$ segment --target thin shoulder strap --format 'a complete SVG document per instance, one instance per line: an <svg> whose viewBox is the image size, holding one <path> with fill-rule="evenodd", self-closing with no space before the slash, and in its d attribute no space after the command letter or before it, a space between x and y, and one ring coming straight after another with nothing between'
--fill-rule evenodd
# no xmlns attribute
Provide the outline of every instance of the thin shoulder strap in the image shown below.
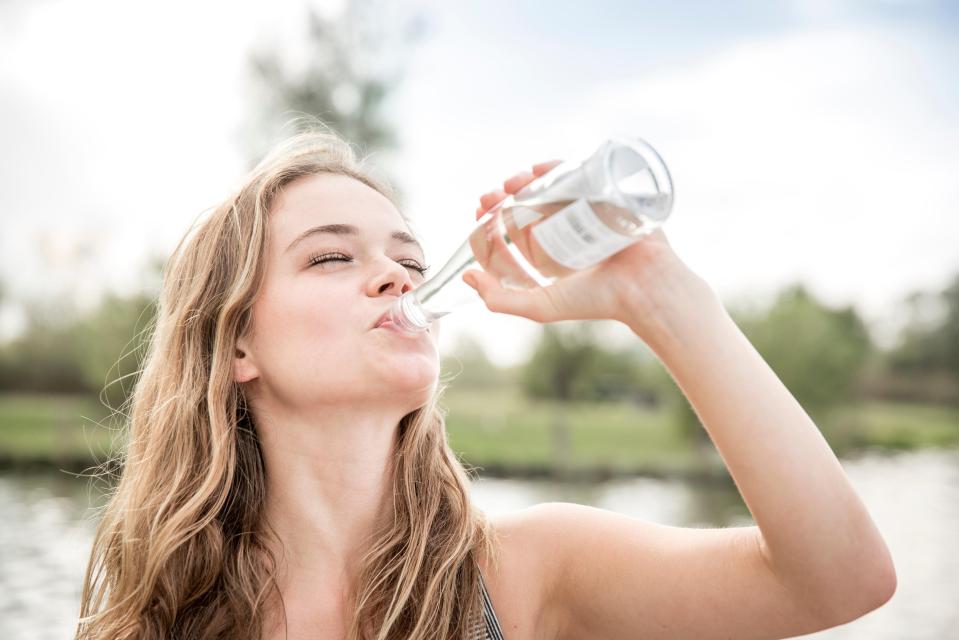
<svg viewBox="0 0 959 640"><path fill-rule="evenodd" d="M504 640L502 632L497 618L481 571L478 571L480 578L481 592L483 603L483 613L485 625L486 636L486 640Z"/></svg>

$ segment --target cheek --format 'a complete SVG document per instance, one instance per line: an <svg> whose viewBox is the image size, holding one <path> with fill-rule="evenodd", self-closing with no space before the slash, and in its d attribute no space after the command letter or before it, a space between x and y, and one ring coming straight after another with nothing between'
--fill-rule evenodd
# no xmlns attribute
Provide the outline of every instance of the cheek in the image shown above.
<svg viewBox="0 0 959 640"><path fill-rule="evenodd" d="M276 388L297 395L321 389L338 395L347 394L357 379L375 379L397 389L418 389L427 386L439 376L439 321L431 327L431 334L413 342L380 334L368 327L373 321L373 312L361 313L362 300L354 287L314 287L278 287L274 290L264 289L254 306L256 351L261 374Z"/></svg>
<svg viewBox="0 0 959 640"><path fill-rule="evenodd" d="M348 300L346 296L338 296L335 291L300 291L289 290L281 292L266 291L254 308L258 344L264 357L281 366L301 368L305 362L336 359L339 352L355 348L356 322L349 313L356 300Z"/></svg>

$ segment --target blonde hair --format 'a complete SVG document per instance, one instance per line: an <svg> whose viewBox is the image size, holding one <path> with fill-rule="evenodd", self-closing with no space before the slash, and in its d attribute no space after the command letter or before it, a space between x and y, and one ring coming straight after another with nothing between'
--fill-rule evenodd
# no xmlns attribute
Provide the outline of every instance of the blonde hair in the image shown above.
<svg viewBox="0 0 959 640"><path fill-rule="evenodd" d="M266 501L264 464L255 425L232 373L237 339L251 328L252 305L263 278L269 209L285 186L301 176L325 173L348 175L393 199L392 191L363 168L351 146L331 132L312 127L279 143L252 171L240 189L181 240L166 266L155 325L126 419L128 445L116 458L123 471L100 517L84 582L76 640L143 638L260 638L269 619L267 605L282 600L276 580L278 566L267 541L278 541L263 519ZM437 403L446 386L438 385L430 402L401 419L392 465L393 515L372 537L350 592L353 612L349 640L406 638L422 640L466 639L481 615L478 555L495 562L493 531L485 515L470 503L469 476L447 445L444 410Z"/></svg>

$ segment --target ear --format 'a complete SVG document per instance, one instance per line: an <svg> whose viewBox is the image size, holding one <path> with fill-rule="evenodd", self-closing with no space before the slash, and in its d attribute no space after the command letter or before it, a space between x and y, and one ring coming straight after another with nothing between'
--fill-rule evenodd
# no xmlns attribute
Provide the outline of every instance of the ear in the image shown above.
<svg viewBox="0 0 959 640"><path fill-rule="evenodd" d="M237 342L235 350L233 372L234 370L234 382L241 383L247 382L259 377L259 372L253 361L252 353L246 340L241 338Z"/></svg>

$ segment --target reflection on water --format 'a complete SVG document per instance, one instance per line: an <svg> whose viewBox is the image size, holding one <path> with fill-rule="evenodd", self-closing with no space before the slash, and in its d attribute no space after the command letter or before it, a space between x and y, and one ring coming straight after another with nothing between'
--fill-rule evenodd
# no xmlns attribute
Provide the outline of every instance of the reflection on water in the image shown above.
<svg viewBox="0 0 959 640"><path fill-rule="evenodd" d="M843 461L843 467L886 540L897 568L898 588L892 600L883 607L841 627L803 636L803 640L936 640L959 639L959 457L959 450L936 450L886 456L874 454ZM473 497L490 513L507 511L546 501L567 501L588 504L665 524L696 527L755 525L734 484L723 488L708 488L681 482L641 478L581 487L486 479L476 484Z"/></svg>
<svg viewBox="0 0 959 640"><path fill-rule="evenodd" d="M83 573L91 545L95 525L87 511L89 506L103 503L98 495L88 500L87 480L60 473L39 475L0 475L0 516L4 525L0 530L0 610L0 639L61 640L72 636L79 605Z"/></svg>
<svg viewBox="0 0 959 640"><path fill-rule="evenodd" d="M627 480L619 479L603 483L573 484L492 479L482 479L474 486L473 497L487 513L495 514L523 508L537 503L557 501L589 505L666 524L695 527L737 526L754 524L746 507L730 479L726 485L715 486L641 477Z"/></svg>
<svg viewBox="0 0 959 640"><path fill-rule="evenodd" d="M892 456L868 455L842 464L886 539L896 563L899 585L895 596L886 606L842 627L810 635L803 639L822 640L870 639L882 640L959 638L959 554L955 553L959 536L959 450L908 453ZM102 496L88 488L87 480L62 474L0 476L0 515L4 524L0 532L0 635L3 640L69 638L72 634L80 596L81 581L94 531L94 517L89 506L102 504ZM710 527L754 524L734 485L708 487L672 480L638 478L585 485L530 481L484 479L476 483L472 494L481 507L493 514L548 501L578 502L674 526Z"/></svg>

